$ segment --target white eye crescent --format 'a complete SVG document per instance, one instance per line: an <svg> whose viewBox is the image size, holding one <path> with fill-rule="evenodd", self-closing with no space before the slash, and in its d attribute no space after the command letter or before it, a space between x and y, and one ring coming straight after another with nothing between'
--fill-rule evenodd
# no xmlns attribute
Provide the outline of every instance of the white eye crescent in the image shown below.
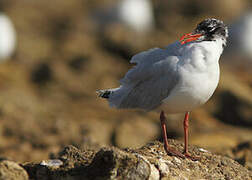
<svg viewBox="0 0 252 180"><path fill-rule="evenodd" d="M213 27L208 31L211 32L215 30L215 28Z"/></svg>

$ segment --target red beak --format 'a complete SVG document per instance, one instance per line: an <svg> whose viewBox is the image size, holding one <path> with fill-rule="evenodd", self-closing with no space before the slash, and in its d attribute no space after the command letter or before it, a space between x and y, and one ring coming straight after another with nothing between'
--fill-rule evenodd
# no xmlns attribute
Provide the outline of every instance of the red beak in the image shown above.
<svg viewBox="0 0 252 180"><path fill-rule="evenodd" d="M202 36L202 34L197 34L189 33L184 35L179 39L181 40L179 40L182 45L192 41L198 40L197 39Z"/></svg>

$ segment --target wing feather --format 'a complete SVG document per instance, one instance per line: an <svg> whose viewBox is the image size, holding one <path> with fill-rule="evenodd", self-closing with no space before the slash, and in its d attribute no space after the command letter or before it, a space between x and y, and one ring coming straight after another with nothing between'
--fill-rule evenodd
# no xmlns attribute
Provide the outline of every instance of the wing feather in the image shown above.
<svg viewBox="0 0 252 180"><path fill-rule="evenodd" d="M137 64L127 72L124 78L120 80L121 84L120 88L113 92L109 99L111 105L120 108L139 108L147 110L150 110L155 108L161 104L163 99L164 99L168 96L170 92L176 85L179 79L179 78L176 72L177 70L177 63L179 60L179 56L177 56L177 49L178 43L174 43L169 46L165 49L156 48L145 51L140 53L133 56L130 62Z"/></svg>

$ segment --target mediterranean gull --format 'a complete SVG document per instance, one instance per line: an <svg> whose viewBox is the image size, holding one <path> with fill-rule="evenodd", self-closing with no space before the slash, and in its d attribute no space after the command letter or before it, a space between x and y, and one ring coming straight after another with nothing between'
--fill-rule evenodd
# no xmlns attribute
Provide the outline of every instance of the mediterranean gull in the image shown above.
<svg viewBox="0 0 252 180"><path fill-rule="evenodd" d="M246 12L245 14L241 16L235 21L230 25L229 30L230 34L229 43L227 47L226 51L224 55L228 55L228 57L233 57L231 58L227 58L227 64L230 64L230 60L233 60L231 59L237 60L231 63L237 64L243 63L245 67L246 66L251 69L252 61L252 42L251 44L252 38L252 12ZM236 61L238 60L236 59L242 59L240 60ZM246 60L248 61L243 61Z"/></svg>
<svg viewBox="0 0 252 180"><path fill-rule="evenodd" d="M10 57L13 53L15 49L16 45L16 33L13 25L9 17L3 13L0 13L0 59L1 61L5 60Z"/></svg>
<svg viewBox="0 0 252 180"><path fill-rule="evenodd" d="M103 11L100 11L94 14L94 21L98 23L101 27L104 27L102 29L108 25L108 24L112 24L117 23L122 24L138 33L144 33L149 32L154 28L155 20L154 21L153 6L151 0L120 0L111 7L109 8L104 8Z"/></svg>
<svg viewBox="0 0 252 180"><path fill-rule="evenodd" d="M180 40L168 46L164 49L158 48L151 49L140 53L133 56L130 62L137 64L127 72L123 79L120 80L121 86L117 88L97 91L100 97L108 99L110 106L117 108L136 108L149 111L156 109L161 110L160 117L165 150L167 154L177 156L182 158L186 157L196 161L198 158L191 156L188 151L188 125L189 112L195 108L207 102L214 92L219 82L219 59L226 44L226 40L228 36L228 31L227 27L222 21L212 18L208 18L199 23L193 32L183 35ZM177 151L168 145L166 130L165 117L164 110L168 113L185 113L184 124L184 140L185 144L183 153Z"/></svg>

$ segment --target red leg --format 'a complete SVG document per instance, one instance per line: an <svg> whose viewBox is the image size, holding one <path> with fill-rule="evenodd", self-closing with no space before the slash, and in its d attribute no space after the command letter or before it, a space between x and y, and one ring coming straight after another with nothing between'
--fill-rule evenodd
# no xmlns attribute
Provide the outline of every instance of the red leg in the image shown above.
<svg viewBox="0 0 252 180"><path fill-rule="evenodd" d="M184 154L186 157L191 159L195 161L195 160L199 160L199 157L195 157L191 156L188 150L188 136L189 120L189 112L186 112L184 120Z"/></svg>
<svg viewBox="0 0 252 180"><path fill-rule="evenodd" d="M165 125L166 118L163 110L162 112L161 110L160 119L162 131L162 135L164 143L164 148L167 153L167 154L179 157L186 158L184 157L186 156L181 153L171 148L168 144L166 129L166 123Z"/></svg>
<svg viewBox="0 0 252 180"><path fill-rule="evenodd" d="M189 154L188 149L188 134L189 120L189 112L186 112L184 120L184 153L185 155Z"/></svg>

